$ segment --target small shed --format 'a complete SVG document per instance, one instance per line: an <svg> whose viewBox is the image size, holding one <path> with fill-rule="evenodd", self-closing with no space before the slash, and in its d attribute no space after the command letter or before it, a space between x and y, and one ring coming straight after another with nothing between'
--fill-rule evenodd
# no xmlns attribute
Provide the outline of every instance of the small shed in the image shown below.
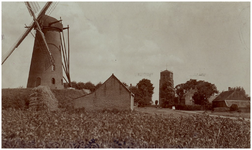
<svg viewBox="0 0 252 150"><path fill-rule="evenodd" d="M134 94L123 84L122 83L113 73L101 86L92 93L76 99L74 101L74 108L81 108L85 107L85 110L96 110L111 109L115 108L119 110L133 110L134 104Z"/></svg>

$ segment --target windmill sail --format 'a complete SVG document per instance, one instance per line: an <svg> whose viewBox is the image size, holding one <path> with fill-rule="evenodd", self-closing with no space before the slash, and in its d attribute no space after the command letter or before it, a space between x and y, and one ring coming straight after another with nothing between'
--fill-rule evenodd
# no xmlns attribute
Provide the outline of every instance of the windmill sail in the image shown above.
<svg viewBox="0 0 252 150"><path fill-rule="evenodd" d="M3 59L2 64L4 64L4 63L13 52L22 42L30 32L35 26L35 22L32 22L29 27L17 41L11 49L5 58ZM43 16L52 3L53 2L47 2L49 3L45 3L47 4L43 7L38 16L37 19L38 20Z"/></svg>
<svg viewBox="0 0 252 150"><path fill-rule="evenodd" d="M40 7L38 3L39 2L25 2L25 4L28 10L30 15L31 15L31 17L34 12L35 14L39 11Z"/></svg>

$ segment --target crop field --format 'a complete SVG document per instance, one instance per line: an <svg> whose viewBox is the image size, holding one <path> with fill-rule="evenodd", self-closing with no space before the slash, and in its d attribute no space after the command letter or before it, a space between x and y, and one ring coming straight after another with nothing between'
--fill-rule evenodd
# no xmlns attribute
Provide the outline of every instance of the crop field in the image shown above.
<svg viewBox="0 0 252 150"><path fill-rule="evenodd" d="M194 115L177 117L170 115L151 115L138 112L120 111L82 112L61 111L55 112L6 109L2 111L2 148L250 148L250 122L243 120L235 120L224 118L217 118L204 115Z"/></svg>

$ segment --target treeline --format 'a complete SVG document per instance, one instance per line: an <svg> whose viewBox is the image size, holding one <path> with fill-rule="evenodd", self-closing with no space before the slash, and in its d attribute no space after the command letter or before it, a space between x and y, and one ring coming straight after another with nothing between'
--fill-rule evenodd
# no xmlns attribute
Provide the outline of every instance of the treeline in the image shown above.
<svg viewBox="0 0 252 150"><path fill-rule="evenodd" d="M91 81L84 83L85 82L80 82L72 81L70 85L68 83L64 83L64 88L69 88L69 87L80 90L85 89L87 89L91 91L89 92L93 92L97 89L103 84L100 82L97 84L96 85L90 82Z"/></svg>

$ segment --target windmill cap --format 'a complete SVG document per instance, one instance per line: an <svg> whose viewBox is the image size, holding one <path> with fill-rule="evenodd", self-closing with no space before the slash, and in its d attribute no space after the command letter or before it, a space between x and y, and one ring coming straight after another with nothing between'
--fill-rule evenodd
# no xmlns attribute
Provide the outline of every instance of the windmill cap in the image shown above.
<svg viewBox="0 0 252 150"><path fill-rule="evenodd" d="M61 31L63 30L63 24L57 20L57 19L47 15L45 15L38 21L41 22L41 26L43 26L43 28L47 28L52 29L50 28L54 29L57 29Z"/></svg>

